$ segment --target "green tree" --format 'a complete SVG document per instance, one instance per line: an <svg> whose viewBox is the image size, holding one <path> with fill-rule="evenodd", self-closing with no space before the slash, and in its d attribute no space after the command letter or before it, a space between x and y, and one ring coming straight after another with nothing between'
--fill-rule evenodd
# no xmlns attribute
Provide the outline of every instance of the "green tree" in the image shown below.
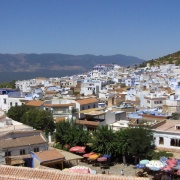
<svg viewBox="0 0 180 180"><path fill-rule="evenodd" d="M32 107L30 107L23 104L24 105L18 106L13 106L8 110L7 115L9 117L16 121L21 122L21 118L25 112L26 112L31 109L35 109Z"/></svg>
<svg viewBox="0 0 180 180"><path fill-rule="evenodd" d="M115 143L116 145L115 137L115 133L114 135L113 130L106 125L107 126L99 126L96 131L95 130L92 134L92 140L91 138L92 145L92 149L97 152L99 153L106 154L115 154Z"/></svg>
<svg viewBox="0 0 180 180"><path fill-rule="evenodd" d="M115 133L115 138L117 143L115 145L116 155L123 155L123 163L126 164L126 157L128 153L130 145L130 140L129 133L130 129L128 127L127 129L123 129L116 132Z"/></svg>
<svg viewBox="0 0 180 180"><path fill-rule="evenodd" d="M41 130L47 133L49 132L53 133L53 132L55 128L54 120L52 115L49 111L41 110L34 108L36 109L31 109L25 112L22 117L21 120L22 123L32 126L34 129Z"/></svg>
<svg viewBox="0 0 180 180"><path fill-rule="evenodd" d="M143 157L145 156L146 157L148 153L152 150L151 147L151 146L153 143L153 138L152 131L150 129L144 128L140 126L139 127L133 128L129 128L128 135L129 140L128 141L129 144L128 151L131 155L141 158L143 155Z"/></svg>
<svg viewBox="0 0 180 180"><path fill-rule="evenodd" d="M42 110L36 109L38 108L31 107L24 105L20 106L18 106L12 107L10 108L7 114L7 116L17 121L33 127L34 129L41 130L47 133L50 132L52 133L54 131L55 127L55 126L52 114L48 111Z"/></svg>
<svg viewBox="0 0 180 180"><path fill-rule="evenodd" d="M64 122L60 122L56 124L56 125L55 140L63 146L66 144L66 140L65 137L68 132L70 133L69 131L71 127L71 125L69 121L62 121Z"/></svg>
<svg viewBox="0 0 180 180"><path fill-rule="evenodd" d="M67 144L71 147L77 145L83 146L87 144L89 141L90 137L88 131L83 130L83 126L79 125L77 125L72 121L63 121L65 122L60 122L56 124L56 131L55 136L56 142L60 143L63 146Z"/></svg>

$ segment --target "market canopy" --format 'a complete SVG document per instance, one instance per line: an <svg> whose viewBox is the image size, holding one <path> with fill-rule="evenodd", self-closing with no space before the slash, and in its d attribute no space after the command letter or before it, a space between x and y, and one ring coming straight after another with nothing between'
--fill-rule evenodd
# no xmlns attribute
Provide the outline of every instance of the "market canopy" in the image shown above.
<svg viewBox="0 0 180 180"><path fill-rule="evenodd" d="M145 165L149 163L149 160L145 159L143 160L141 160L140 163L141 164Z"/></svg>
<svg viewBox="0 0 180 180"><path fill-rule="evenodd" d="M151 162L150 160L148 164L146 164L146 168L147 166L150 170L157 171L164 167L166 165L159 160L151 160Z"/></svg>
<svg viewBox="0 0 180 180"><path fill-rule="evenodd" d="M81 153L85 153L85 148L87 147L81 146L75 146L73 147L72 147L68 150L71 152Z"/></svg>

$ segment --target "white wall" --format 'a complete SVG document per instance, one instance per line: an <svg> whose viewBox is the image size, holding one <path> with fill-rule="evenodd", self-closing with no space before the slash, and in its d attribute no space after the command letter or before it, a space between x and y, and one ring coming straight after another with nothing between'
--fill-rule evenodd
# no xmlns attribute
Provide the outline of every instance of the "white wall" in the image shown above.
<svg viewBox="0 0 180 180"><path fill-rule="evenodd" d="M173 132L171 133L167 132L169 133L163 132L154 132L155 144L157 147L170 148L176 149L180 149L180 147L174 146L172 146L170 145L171 139L179 139L180 141L180 133L173 133ZM164 138L164 144L159 144L159 140L161 136L162 137Z"/></svg>

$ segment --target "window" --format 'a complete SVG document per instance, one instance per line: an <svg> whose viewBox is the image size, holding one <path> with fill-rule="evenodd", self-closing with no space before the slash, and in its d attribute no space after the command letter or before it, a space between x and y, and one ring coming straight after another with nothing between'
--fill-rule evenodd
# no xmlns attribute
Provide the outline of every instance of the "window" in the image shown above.
<svg viewBox="0 0 180 180"><path fill-rule="evenodd" d="M4 104L7 104L7 99L4 98L3 101L4 99Z"/></svg>
<svg viewBox="0 0 180 180"><path fill-rule="evenodd" d="M10 102L10 106L12 106L12 102Z"/></svg>
<svg viewBox="0 0 180 180"><path fill-rule="evenodd" d="M88 104L88 109L90 109L90 106Z"/></svg>
<svg viewBox="0 0 180 180"><path fill-rule="evenodd" d="M162 144L163 146L164 142L164 138L163 137L159 137L159 144Z"/></svg>
<svg viewBox="0 0 180 180"><path fill-rule="evenodd" d="M170 145L173 146L178 146L179 148L180 144L180 140L178 139L171 139Z"/></svg>
<svg viewBox="0 0 180 180"><path fill-rule="evenodd" d="M5 154L5 156L11 156L11 151L6 151Z"/></svg>
<svg viewBox="0 0 180 180"><path fill-rule="evenodd" d="M16 101L15 106L18 106L18 103Z"/></svg>
<svg viewBox="0 0 180 180"><path fill-rule="evenodd" d="M25 153L25 149L21 149L20 151L20 155L24 155Z"/></svg>
<svg viewBox="0 0 180 180"><path fill-rule="evenodd" d="M39 152L39 148L37 147L35 147L34 150L34 152Z"/></svg>

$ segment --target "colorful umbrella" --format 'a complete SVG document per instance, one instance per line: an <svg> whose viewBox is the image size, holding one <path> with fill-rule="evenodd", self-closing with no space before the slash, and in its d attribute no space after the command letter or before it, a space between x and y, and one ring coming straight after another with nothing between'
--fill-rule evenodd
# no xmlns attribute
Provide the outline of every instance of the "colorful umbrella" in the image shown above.
<svg viewBox="0 0 180 180"><path fill-rule="evenodd" d="M177 175L180 175L180 170L178 170L177 173Z"/></svg>
<svg viewBox="0 0 180 180"><path fill-rule="evenodd" d="M84 166L75 166L71 168L69 168L69 172L78 173L82 173L86 174L90 173L90 169L88 167Z"/></svg>
<svg viewBox="0 0 180 180"><path fill-rule="evenodd" d="M141 160L140 163L141 164L145 165L149 163L149 160L145 159L143 160Z"/></svg>
<svg viewBox="0 0 180 180"><path fill-rule="evenodd" d="M79 146L75 146L73 147L72 147L68 150L71 152L81 153L85 153L85 149L86 147Z"/></svg>
<svg viewBox="0 0 180 180"><path fill-rule="evenodd" d="M174 158L170 158L172 159L168 159L166 163L169 164L175 164L175 166L178 162L178 160Z"/></svg>
<svg viewBox="0 0 180 180"><path fill-rule="evenodd" d="M160 170L161 168L165 166L160 160L151 160L151 162L150 160L148 164L146 164L146 168L147 167L152 170L156 171L157 169Z"/></svg>
<svg viewBox="0 0 180 180"><path fill-rule="evenodd" d="M94 155L89 156L88 160L95 160L101 155L97 154L92 154Z"/></svg>
<svg viewBox="0 0 180 180"><path fill-rule="evenodd" d="M107 158L107 159L111 158L111 155L107 154L105 154L102 156Z"/></svg>
<svg viewBox="0 0 180 180"><path fill-rule="evenodd" d="M168 164L168 166L172 168L176 166L176 164L170 163L172 164Z"/></svg>
<svg viewBox="0 0 180 180"><path fill-rule="evenodd" d="M169 166L166 166L160 169L166 172L168 172L172 170L173 169Z"/></svg>
<svg viewBox="0 0 180 180"><path fill-rule="evenodd" d="M143 164L138 164L137 163L136 168L143 169L147 167Z"/></svg>
<svg viewBox="0 0 180 180"><path fill-rule="evenodd" d="M107 161L107 158L105 157L101 157L96 160L99 162L103 162Z"/></svg>
<svg viewBox="0 0 180 180"><path fill-rule="evenodd" d="M159 171L161 169L157 167L149 167L150 170L155 171Z"/></svg>
<svg viewBox="0 0 180 180"><path fill-rule="evenodd" d="M160 160L161 162L165 162L169 159L166 157L161 157Z"/></svg>
<svg viewBox="0 0 180 180"><path fill-rule="evenodd" d="M88 158L92 155L96 153L92 152L89 152L91 153L84 154L83 157Z"/></svg>

